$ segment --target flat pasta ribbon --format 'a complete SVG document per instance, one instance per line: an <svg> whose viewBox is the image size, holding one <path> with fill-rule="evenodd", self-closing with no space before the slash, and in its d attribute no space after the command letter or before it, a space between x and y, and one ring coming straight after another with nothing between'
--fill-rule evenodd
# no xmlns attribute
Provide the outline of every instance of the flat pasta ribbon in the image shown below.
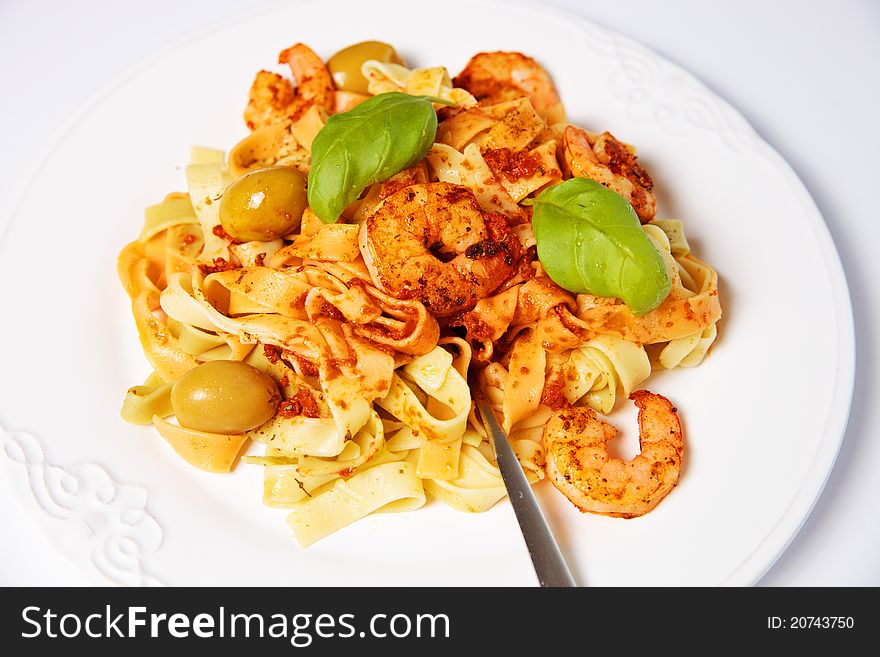
<svg viewBox="0 0 880 657"><path fill-rule="evenodd" d="M420 437L421 443L417 471L421 478L451 479L457 475L461 443L471 406L470 391L466 381L453 366L453 357L439 345L434 350L403 367L403 371L413 383L427 398L424 405L410 386L399 375L395 374L388 395L377 401L378 405L409 427L414 435Z"/></svg>
<svg viewBox="0 0 880 657"><path fill-rule="evenodd" d="M426 499L422 482L416 474L414 465L407 462L392 462L369 468L347 479L335 479L326 490L319 492L296 507L288 517L288 522L301 546L305 547L371 513L382 511L409 511L422 507Z"/></svg>

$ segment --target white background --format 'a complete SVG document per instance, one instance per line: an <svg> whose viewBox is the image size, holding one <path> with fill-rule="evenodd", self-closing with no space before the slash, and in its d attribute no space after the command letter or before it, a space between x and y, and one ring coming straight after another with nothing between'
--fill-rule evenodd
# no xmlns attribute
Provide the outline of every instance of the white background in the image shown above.
<svg viewBox="0 0 880 657"><path fill-rule="evenodd" d="M829 225L849 281L856 320L857 374L851 419L837 463L814 511L785 554L761 581L761 586L834 585L880 585L880 406L877 393L880 353L876 333L880 324L880 287L876 271L880 248L880 219L877 196L880 185L880 131L877 121L880 89L880 3L869 0L778 1L750 0L722 3L687 0L610 2L606 0L552 0L549 4L569 10L636 39L689 70L743 113L766 141L783 154L804 181ZM0 0L0 222L5 220L24 181L72 117L131 67L157 50L212 23L270 3L239 0L152 0L148 2ZM88 584L86 578L61 559L1 482L0 491L0 585ZM413 14L425 17L443 4L412 1ZM95 176L85 184L100 184Z"/></svg>

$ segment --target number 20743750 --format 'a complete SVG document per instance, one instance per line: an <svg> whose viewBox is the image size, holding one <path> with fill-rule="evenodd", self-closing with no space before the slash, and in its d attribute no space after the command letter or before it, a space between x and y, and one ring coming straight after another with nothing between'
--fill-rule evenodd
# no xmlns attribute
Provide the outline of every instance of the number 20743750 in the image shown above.
<svg viewBox="0 0 880 657"><path fill-rule="evenodd" d="M767 625L768 629L854 629L854 618L850 616L793 616L787 617L767 616Z"/></svg>

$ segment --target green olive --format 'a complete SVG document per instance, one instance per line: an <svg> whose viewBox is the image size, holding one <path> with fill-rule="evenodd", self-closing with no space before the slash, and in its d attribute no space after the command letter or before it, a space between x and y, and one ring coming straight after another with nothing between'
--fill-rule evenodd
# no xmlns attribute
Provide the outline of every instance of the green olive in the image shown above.
<svg viewBox="0 0 880 657"><path fill-rule="evenodd" d="M328 68L338 89L363 94L368 94L368 80L362 75L361 68L364 62L370 60L376 60L380 62L401 64L401 60L392 45L378 41L365 41L344 48L331 57L327 63Z"/></svg>
<svg viewBox="0 0 880 657"><path fill-rule="evenodd" d="M299 226L303 212L307 206L306 176L296 169L284 166L276 166L250 172L229 185L223 193L220 203L220 219L223 229L234 239L244 241L271 241L296 230Z"/></svg>
<svg viewBox="0 0 880 657"><path fill-rule="evenodd" d="M203 363L188 372L173 384L171 392L171 404L180 425L186 428L214 433L227 434L242 433L261 425L273 417L280 399L280 393L274 380L268 375L245 363L237 361L218 360Z"/></svg>

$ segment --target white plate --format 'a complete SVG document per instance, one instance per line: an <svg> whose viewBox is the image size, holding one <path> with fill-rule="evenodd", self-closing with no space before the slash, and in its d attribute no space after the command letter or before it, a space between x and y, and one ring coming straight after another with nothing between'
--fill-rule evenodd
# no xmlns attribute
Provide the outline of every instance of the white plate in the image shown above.
<svg viewBox="0 0 880 657"><path fill-rule="evenodd" d="M509 506L505 501L484 515L464 515L435 502L414 513L370 517L303 551L296 547L279 512L261 506L261 470L241 465L233 475L209 475L190 468L150 429L130 427L117 414L125 390L149 372L115 270L116 253L139 231L143 208L184 185L182 170L190 143L228 148L246 133L240 117L253 74L273 64L279 50L301 39L326 57L340 47L368 37L390 41L414 65L446 65L454 74L477 50L518 49L536 56L554 77L572 121L635 143L657 186L661 216L684 218L692 246L720 272L724 310L719 340L702 367L653 375L646 386L671 398L681 410L688 438L687 465L679 485L652 514L630 521L580 514L547 483L538 493L579 582L590 585L708 585L753 583L770 567L803 523L821 490L842 439L853 383L853 328L848 292L836 252L817 208L791 169L730 107L684 71L629 40L574 17L530 6L451 0L430 18L413 15L407 2L333 1L280 7L219 26L163 53L122 81L77 120L38 169L8 225L0 249L4 318L0 332L1 464L64 554L104 581L128 584L533 584L534 576ZM634 440L634 412L626 408L613 419Z"/></svg>

